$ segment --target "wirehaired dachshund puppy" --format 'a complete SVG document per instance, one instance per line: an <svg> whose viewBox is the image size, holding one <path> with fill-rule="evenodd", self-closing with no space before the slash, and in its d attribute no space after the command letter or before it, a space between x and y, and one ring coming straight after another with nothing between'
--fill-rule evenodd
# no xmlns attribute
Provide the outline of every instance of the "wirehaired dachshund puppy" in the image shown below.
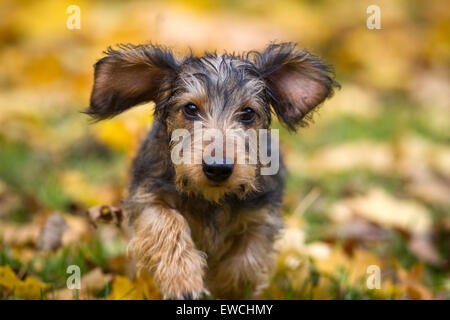
<svg viewBox="0 0 450 320"><path fill-rule="evenodd" d="M206 291L218 298L241 298L258 295L267 284L275 264L274 253L274 242L284 224L279 212L284 188L285 170L273 133L261 137L244 133L251 131L256 133L269 128L273 114L291 130L307 124L313 110L332 94L336 84L332 67L306 51L297 49L294 43L271 44L262 52L252 51L241 55L208 53L201 57L191 54L183 58L176 58L170 49L155 45L119 45L106 51L106 56L95 64L95 76L88 114L98 121L110 118L134 106L150 101L155 102L153 126L134 160L129 194L124 203L133 233L127 249L139 269L148 270L165 299L197 299ZM205 154L212 141L196 131L208 129L223 135L211 153ZM266 148L271 159L278 164L271 169L261 159L261 148ZM226 145L226 155L221 151ZM176 155L184 157L180 162Z"/></svg>

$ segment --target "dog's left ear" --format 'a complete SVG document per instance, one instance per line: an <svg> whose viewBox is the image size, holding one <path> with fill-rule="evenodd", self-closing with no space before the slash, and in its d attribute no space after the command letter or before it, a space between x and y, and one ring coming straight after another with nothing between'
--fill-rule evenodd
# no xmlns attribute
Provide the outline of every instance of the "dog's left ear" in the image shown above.
<svg viewBox="0 0 450 320"><path fill-rule="evenodd" d="M279 44L272 44L262 53L256 55L255 64L262 77L267 84L268 97L273 108L279 119L285 123L289 129L295 130L299 126L304 126L311 117L311 111L326 99L332 95L334 87L339 87L338 83L334 81L334 72L332 67L326 64L317 57L309 53L305 50L297 50L295 44L289 43L283 43Z"/></svg>
<svg viewBox="0 0 450 320"><path fill-rule="evenodd" d="M179 63L174 57L171 51L156 45L135 45L128 44L124 45L119 45L117 49L110 48L105 52L107 56L98 61L95 65L94 84L91 96L90 106L86 113L90 115L97 120L101 120L112 117L128 109L133 106L152 100L156 102L166 95L170 87L170 82L175 76L179 67Z"/></svg>

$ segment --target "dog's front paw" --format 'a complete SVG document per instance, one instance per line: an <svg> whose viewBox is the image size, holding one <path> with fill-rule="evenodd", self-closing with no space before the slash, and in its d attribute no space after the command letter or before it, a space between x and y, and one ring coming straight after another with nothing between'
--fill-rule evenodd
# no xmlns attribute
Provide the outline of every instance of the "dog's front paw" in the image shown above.
<svg viewBox="0 0 450 320"><path fill-rule="evenodd" d="M198 260L181 261L177 266L173 265L171 267L167 266L166 267L159 282L159 287L163 295L164 299L187 300L194 300L198 299L207 291L204 286L203 277L203 264Z"/></svg>

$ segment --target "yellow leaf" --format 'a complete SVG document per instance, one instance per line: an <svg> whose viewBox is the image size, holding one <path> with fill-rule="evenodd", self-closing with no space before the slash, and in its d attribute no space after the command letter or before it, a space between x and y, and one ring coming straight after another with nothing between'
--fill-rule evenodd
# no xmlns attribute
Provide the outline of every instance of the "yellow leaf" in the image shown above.
<svg viewBox="0 0 450 320"><path fill-rule="evenodd" d="M26 299L38 299L42 297L45 291L49 288L48 284L43 283L36 278L31 276L29 276L23 281L18 278L10 266L6 265L0 267L0 286L5 288L12 294L16 297Z"/></svg>
<svg viewBox="0 0 450 320"><path fill-rule="evenodd" d="M374 265L382 268L382 262L372 253L359 249L355 250L352 256L347 255L342 249L335 249L329 257L324 259L320 258L314 259L316 267L320 273L332 275L337 275L339 269L344 269L348 276L347 282L344 285L357 286L365 286L368 274L367 271L369 266L373 266ZM391 280L387 278L381 278L381 289L373 289L375 295L381 299L400 298L403 294L403 287L395 286ZM364 287L360 289L368 289Z"/></svg>
<svg viewBox="0 0 450 320"><path fill-rule="evenodd" d="M137 289L137 291L141 297L147 299L152 300L156 300L161 299L161 296L152 278L145 272L141 272L139 276L135 281Z"/></svg>
<svg viewBox="0 0 450 320"><path fill-rule="evenodd" d="M134 291L136 290L135 286L133 284L127 277L123 276L117 275L113 283L112 288L111 294L109 295L108 300L133 300L136 296Z"/></svg>
<svg viewBox="0 0 450 320"><path fill-rule="evenodd" d="M330 256L324 259L315 259L316 265L318 270L324 273L330 274L334 274L339 268L343 268L348 271L348 280L350 284L356 283L361 277L366 275L367 268L372 265L381 266L381 262L376 256L369 252L362 250L356 250L351 258L344 251L339 249L335 249Z"/></svg>
<svg viewBox="0 0 450 320"><path fill-rule="evenodd" d="M49 288L49 284L43 283L36 278L31 276L29 276L17 286L14 292L15 296L26 299L39 299L44 296L45 291Z"/></svg>
<svg viewBox="0 0 450 320"><path fill-rule="evenodd" d="M15 287L20 283L20 279L18 279L14 272L10 267L9 265L4 265L6 266L0 266L0 286L7 288L12 290Z"/></svg>
<svg viewBox="0 0 450 320"><path fill-rule="evenodd" d="M112 291L107 300L131 300L154 299L161 299L160 295L151 278L144 272L142 272L139 277L132 282L126 277L118 275L116 276L112 287Z"/></svg>

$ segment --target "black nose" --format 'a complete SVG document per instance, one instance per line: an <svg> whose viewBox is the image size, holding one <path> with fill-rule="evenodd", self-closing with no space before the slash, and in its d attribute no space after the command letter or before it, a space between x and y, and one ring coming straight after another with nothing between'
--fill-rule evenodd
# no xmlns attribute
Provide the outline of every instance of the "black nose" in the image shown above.
<svg viewBox="0 0 450 320"><path fill-rule="evenodd" d="M216 182L220 182L224 181L231 176L234 166L232 163L227 163L227 161L219 162L215 162L215 161L207 163L203 160L203 171L207 178L211 180Z"/></svg>

